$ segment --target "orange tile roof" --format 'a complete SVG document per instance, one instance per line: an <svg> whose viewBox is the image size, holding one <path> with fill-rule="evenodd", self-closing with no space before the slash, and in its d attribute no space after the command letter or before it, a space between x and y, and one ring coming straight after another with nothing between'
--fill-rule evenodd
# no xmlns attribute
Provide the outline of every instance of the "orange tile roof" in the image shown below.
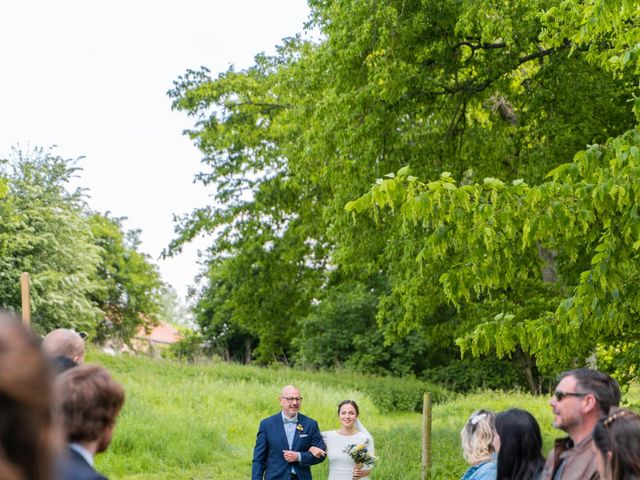
<svg viewBox="0 0 640 480"><path fill-rule="evenodd" d="M147 335L143 328L139 329L137 333L137 337L149 339L154 342L163 343L174 343L182 339L181 333L174 327L164 322L160 322L160 324L152 329Z"/></svg>

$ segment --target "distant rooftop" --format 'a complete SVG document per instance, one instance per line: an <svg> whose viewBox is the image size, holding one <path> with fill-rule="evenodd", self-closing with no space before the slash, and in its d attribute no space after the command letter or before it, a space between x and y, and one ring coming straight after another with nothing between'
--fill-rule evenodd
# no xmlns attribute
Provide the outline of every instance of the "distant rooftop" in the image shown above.
<svg viewBox="0 0 640 480"><path fill-rule="evenodd" d="M182 339L182 335L176 328L165 322L160 322L159 325L154 328L147 334L143 328L140 328L137 333L136 337L149 340L155 343L166 344L172 344Z"/></svg>

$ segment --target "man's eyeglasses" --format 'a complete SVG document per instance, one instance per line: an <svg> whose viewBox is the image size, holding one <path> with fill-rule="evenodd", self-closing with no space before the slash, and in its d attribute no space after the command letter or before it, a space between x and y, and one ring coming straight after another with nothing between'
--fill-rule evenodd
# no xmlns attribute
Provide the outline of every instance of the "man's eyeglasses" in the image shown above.
<svg viewBox="0 0 640 480"><path fill-rule="evenodd" d="M572 396L573 397L583 397L589 394L590 393L582 392L565 392L557 390L554 393L555 399L559 402L563 400L566 397Z"/></svg>
<svg viewBox="0 0 640 480"><path fill-rule="evenodd" d="M304 399L301 397L280 397L288 402L291 403L295 401L300 402Z"/></svg>

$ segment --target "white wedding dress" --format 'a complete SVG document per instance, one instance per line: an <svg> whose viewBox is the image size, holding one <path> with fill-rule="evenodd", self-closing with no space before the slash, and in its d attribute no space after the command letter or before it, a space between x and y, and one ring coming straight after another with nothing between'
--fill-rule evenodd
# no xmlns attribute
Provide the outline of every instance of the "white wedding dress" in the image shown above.
<svg viewBox="0 0 640 480"><path fill-rule="evenodd" d="M346 447L353 444L366 444L370 454L374 456L373 446L373 442L369 434L362 432L349 436L342 435L335 431L322 432L323 439L327 448L327 455L329 462L329 475L328 480L352 480L352 474L355 463L348 454L344 452ZM363 466L363 471L372 467L367 466Z"/></svg>

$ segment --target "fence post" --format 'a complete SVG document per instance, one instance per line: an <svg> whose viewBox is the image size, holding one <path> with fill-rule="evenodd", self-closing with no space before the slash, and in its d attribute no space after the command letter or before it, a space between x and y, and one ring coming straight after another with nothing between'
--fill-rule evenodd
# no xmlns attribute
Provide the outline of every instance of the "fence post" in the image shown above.
<svg viewBox="0 0 640 480"><path fill-rule="evenodd" d="M431 395L426 391L423 398L422 447L422 480L429 480L431 476L432 452L432 408Z"/></svg>
<svg viewBox="0 0 640 480"><path fill-rule="evenodd" d="M28 272L23 272L20 277L21 289L22 315L22 321L25 326L30 327L31 322L30 301L30 278Z"/></svg>

